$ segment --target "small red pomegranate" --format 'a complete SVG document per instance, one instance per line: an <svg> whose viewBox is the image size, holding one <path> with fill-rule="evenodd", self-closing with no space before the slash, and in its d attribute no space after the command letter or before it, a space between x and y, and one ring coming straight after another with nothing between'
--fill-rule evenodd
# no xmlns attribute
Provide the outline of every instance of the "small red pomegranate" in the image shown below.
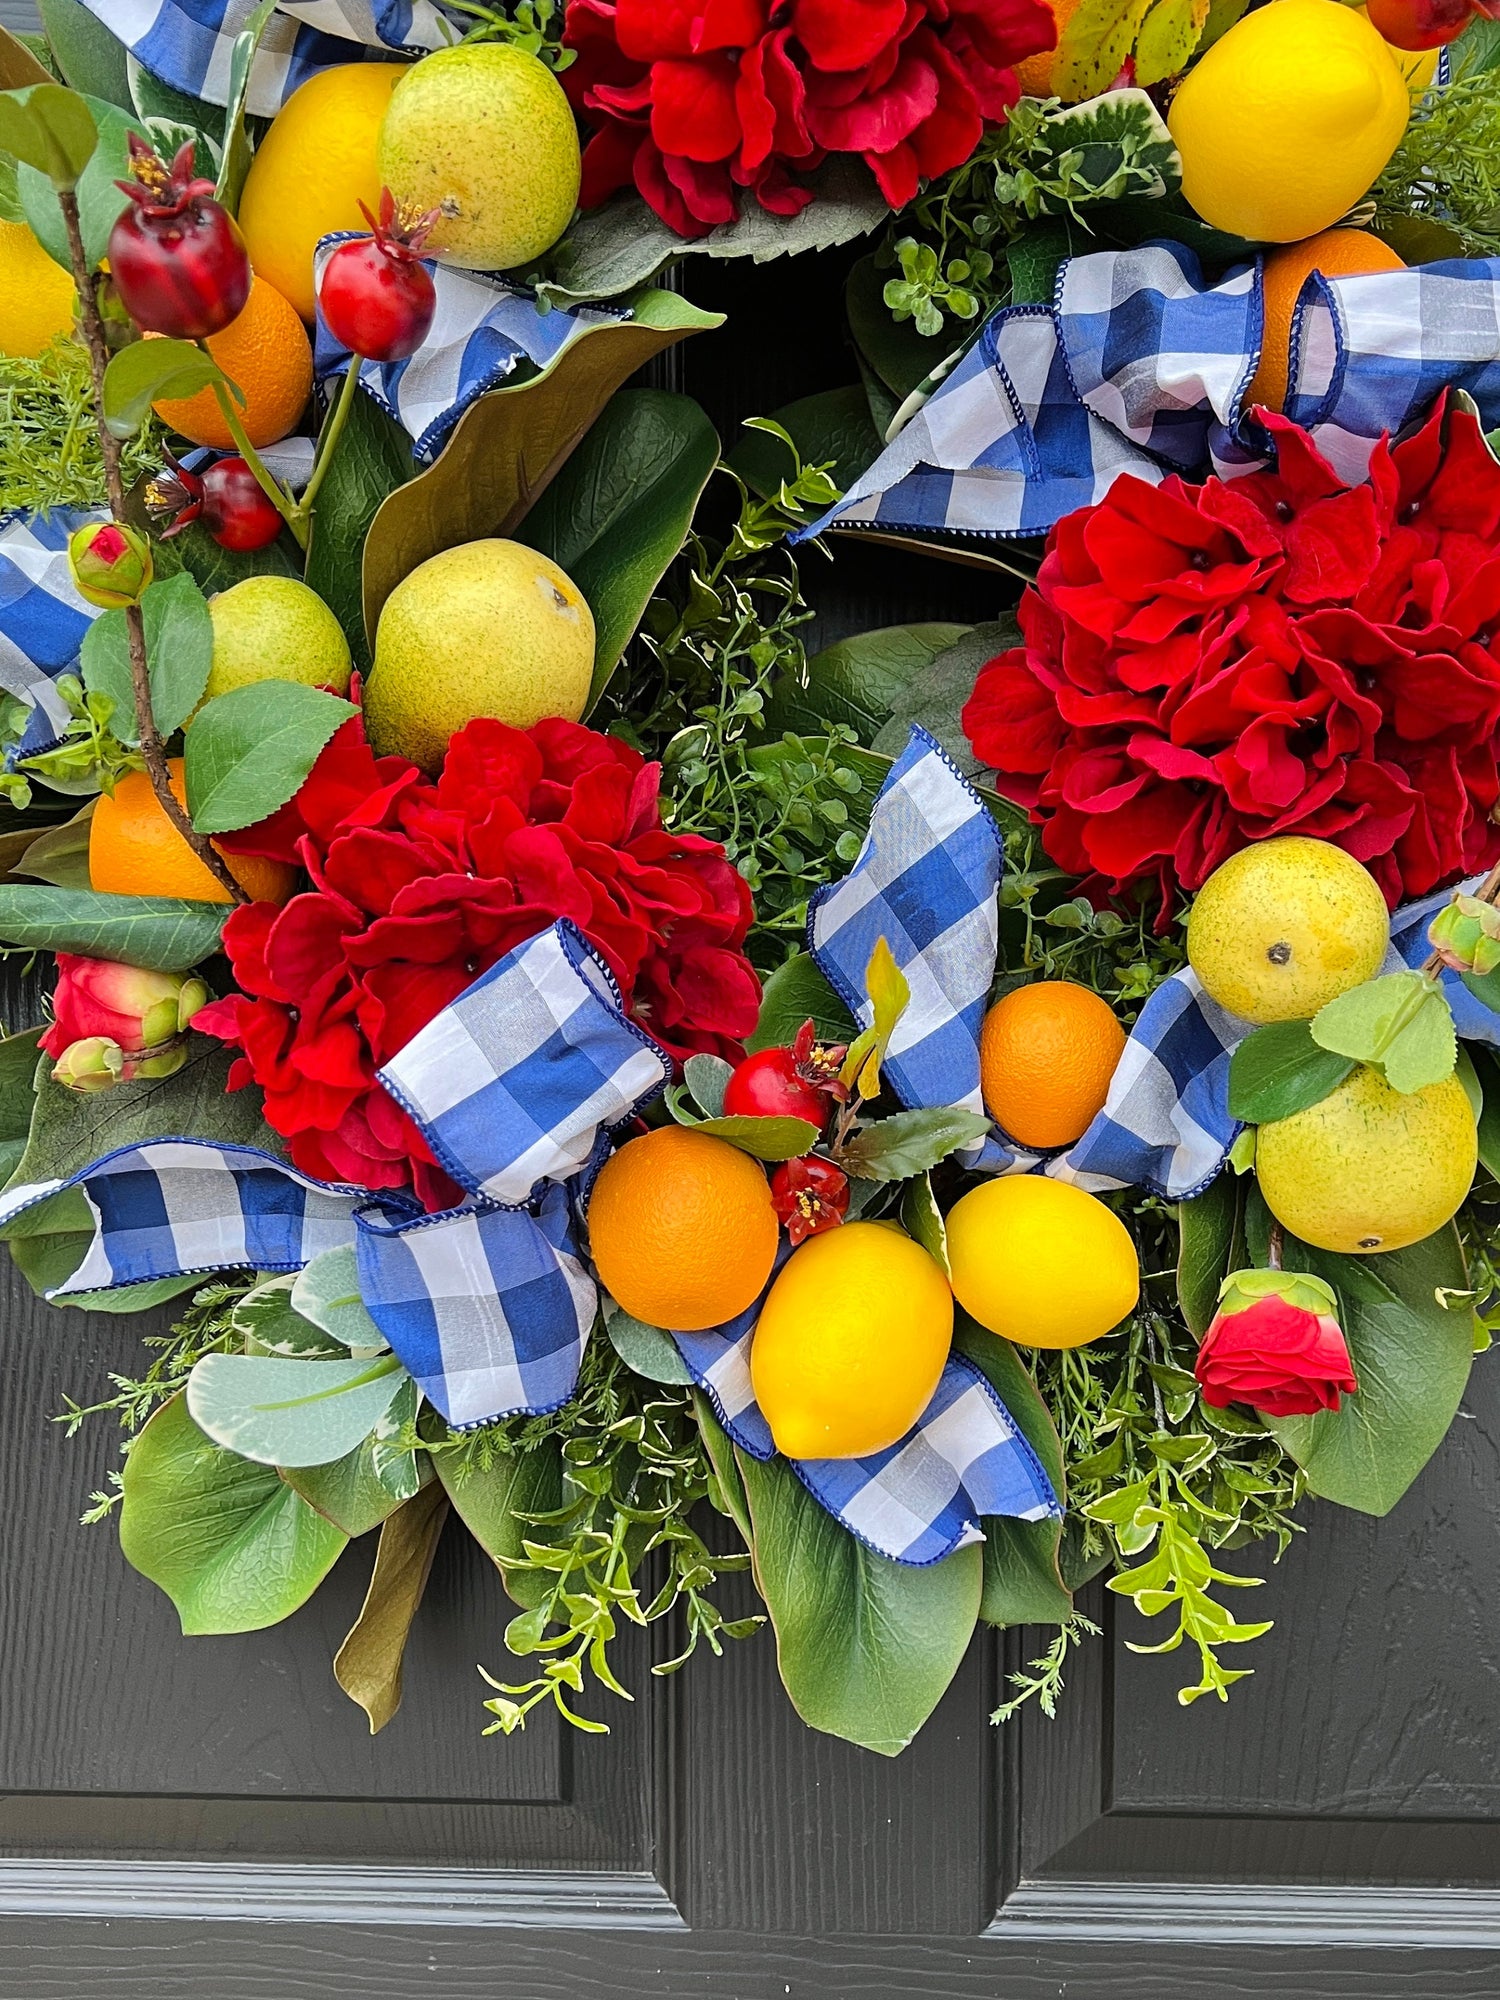
<svg viewBox="0 0 1500 2000"><path fill-rule="evenodd" d="M179 533L199 519L220 546L235 552L253 552L270 544L280 531L283 519L257 481L248 463L239 456L216 459L200 475L169 459L169 469L152 481L148 494L148 508L157 518L170 518L170 524L161 531L163 541Z"/></svg>
<svg viewBox="0 0 1500 2000"><path fill-rule="evenodd" d="M736 1067L726 1086L723 1107L726 1116L797 1117L808 1121L820 1131L828 1115L829 1097L800 1074L793 1050L786 1048L767 1048L748 1057Z"/></svg>
<svg viewBox="0 0 1500 2000"><path fill-rule="evenodd" d="M194 141L182 146L169 169L148 145L132 132L129 137L132 179L116 183L131 203L114 223L106 251L115 288L129 315L144 331L194 340L219 332L240 314L249 296L252 275L248 253L236 222L213 196L213 182L193 175Z"/></svg>
<svg viewBox="0 0 1500 2000"><path fill-rule="evenodd" d="M323 320L334 339L360 357L384 363L407 359L424 343L437 309L433 279L420 260L420 250L439 215L436 209L409 226L401 226L390 189L382 190L379 220L360 204L373 234L343 243L329 258L319 282L318 301Z"/></svg>
<svg viewBox="0 0 1500 2000"><path fill-rule="evenodd" d="M1386 43L1405 51L1418 52L1441 47L1457 39L1477 10L1466 0L1368 0L1367 15Z"/></svg>

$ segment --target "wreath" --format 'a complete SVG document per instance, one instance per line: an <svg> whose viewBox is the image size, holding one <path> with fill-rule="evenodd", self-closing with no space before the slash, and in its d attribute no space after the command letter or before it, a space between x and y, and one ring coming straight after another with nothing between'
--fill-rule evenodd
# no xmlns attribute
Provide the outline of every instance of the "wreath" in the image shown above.
<svg viewBox="0 0 1500 2000"><path fill-rule="evenodd" d="M545 1708L596 1731L620 1628L669 1620L680 1666L772 1623L786 1692L809 1725L896 1755L930 1716L980 1623L1044 1631L994 1718L1058 1702L1072 1649L1098 1630L1074 1599L1099 1574L1191 1660L1179 1701L1226 1696L1259 1634L1228 1597L1289 1548L1310 1498L1385 1515L1443 1441L1492 1324L1500 1205L1500 460L1500 286L1492 263L1499 33L1482 10L1384 0L1368 21L1328 0L1172 13L1012 0L452 2L427 53L331 46L265 0L213 60L171 12L127 52L91 13L0 45L0 254L20 277L0 306L1 940L56 964L44 1021L0 1041L1 1235L30 1287L59 1308L170 1317L65 1425L115 1418L123 1459L89 1509L195 1635L269 1627L309 1600L353 1537L379 1535L367 1598L333 1671L377 1731L400 1704L402 1653L450 1512L497 1566L516 1609L485 1672L489 1734ZM753 421L728 453L690 397L631 378L721 318L690 303L698 259L838 252L859 379ZM988 567L995 617L857 633L810 654L800 563L868 535ZM1324 61L1357 77L1369 114L1335 145L1320 126ZM1296 73L1274 110L1225 108L1223 77ZM362 165L347 187L309 171L333 137ZM1287 188L1264 162L1313 150L1320 172Z"/></svg>

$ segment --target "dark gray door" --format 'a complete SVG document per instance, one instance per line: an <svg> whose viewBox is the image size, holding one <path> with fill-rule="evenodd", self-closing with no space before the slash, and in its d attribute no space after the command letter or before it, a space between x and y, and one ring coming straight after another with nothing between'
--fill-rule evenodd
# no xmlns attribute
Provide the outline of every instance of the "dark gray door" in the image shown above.
<svg viewBox="0 0 1500 2000"><path fill-rule="evenodd" d="M780 1691L769 1633L657 1681L643 1644L623 1662L638 1702L613 1708L609 1737L577 1737L539 1713L522 1737L482 1739L478 1662L500 1667L505 1605L496 1575L465 1536L449 1528L407 1660L405 1707L378 1740L334 1685L328 1661L361 1602L374 1540L352 1545L331 1581L289 1626L248 1637L182 1640L168 1602L123 1565L112 1531L74 1525L114 1455L103 1424L69 1443L51 1418L139 1363L140 1322L43 1308L0 1259L0 2000L638 2000L898 2000L1250 2000L1493 2000L1500 1990L1500 1366L1483 1360L1447 1445L1386 1523L1320 1508L1255 1607L1277 1622L1229 1704L1177 1708L1178 1663L1131 1654L1127 1641L1157 1637L1097 1586L1085 1600L1107 1635L1079 1656L1060 1718L989 1726L1005 1673L1036 1651L1038 1634L985 1635L915 1746L893 1763L804 1730ZM739 419L854 376L838 325L838 264L805 259L761 272L694 271L693 295L731 311L731 329L684 353L684 378L730 437ZM986 616L997 597L986 575L856 545L819 582L824 636L911 616ZM36 1015L12 977L0 1013L13 1025Z"/></svg>

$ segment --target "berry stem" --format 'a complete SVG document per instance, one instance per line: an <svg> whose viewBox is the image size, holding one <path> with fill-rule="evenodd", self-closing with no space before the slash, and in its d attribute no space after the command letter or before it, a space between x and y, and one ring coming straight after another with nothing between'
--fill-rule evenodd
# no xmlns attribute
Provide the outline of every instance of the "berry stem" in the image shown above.
<svg viewBox="0 0 1500 2000"><path fill-rule="evenodd" d="M1266 1260L1266 1268L1275 1271L1283 1270L1284 1229L1280 1223L1273 1221L1268 1240Z"/></svg>
<svg viewBox="0 0 1500 2000"><path fill-rule="evenodd" d="M215 398L238 452L248 465L258 484L282 517L302 550L306 551L308 540L304 517L279 483L268 470L247 435L233 405L233 401L222 382L214 381L211 385ZM199 342L206 353L207 342Z"/></svg>
<svg viewBox="0 0 1500 2000"><path fill-rule="evenodd" d="M194 828L188 814L172 792L167 758L151 705L149 669L142 613L138 604L125 607L128 648L141 751L153 791L170 822L236 904L249 901L211 841ZM82 237L76 193L70 188L56 189L63 216L94 391L95 421L100 440L110 511L115 521L126 524L126 499L120 466L120 442L110 431L104 417L104 381L108 360L108 345L100 318L92 277Z"/></svg>
<svg viewBox="0 0 1500 2000"><path fill-rule="evenodd" d="M305 522L309 522L316 497L325 477L335 449L347 422L358 385L362 357L351 353L349 366L344 375L338 396L321 434L314 466L296 509L298 516Z"/></svg>

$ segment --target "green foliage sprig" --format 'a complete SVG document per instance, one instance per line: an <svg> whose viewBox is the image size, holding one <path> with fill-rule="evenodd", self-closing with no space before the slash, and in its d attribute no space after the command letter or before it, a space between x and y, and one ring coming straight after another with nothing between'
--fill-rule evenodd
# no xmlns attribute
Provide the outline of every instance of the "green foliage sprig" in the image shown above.
<svg viewBox="0 0 1500 2000"><path fill-rule="evenodd" d="M498 41L537 57L556 73L567 69L576 58L576 50L563 46L564 8L561 0L516 0L512 7L485 5L482 0L450 0L450 11L471 18L476 24L463 35L462 42Z"/></svg>
<svg viewBox="0 0 1500 2000"><path fill-rule="evenodd" d="M1416 107L1404 135L1373 192L1377 220L1416 217L1445 226L1460 237L1463 253L1488 257L1500 254L1500 94L1493 71L1470 68L1457 75L1446 87L1429 89Z"/></svg>
<svg viewBox="0 0 1500 2000"><path fill-rule="evenodd" d="M103 462L96 424L87 355L73 339L59 338L37 358L0 357L0 513L16 510L46 512L56 508L102 506L106 499ZM150 416L122 448L122 475L128 485L159 466L162 426Z"/></svg>
<svg viewBox="0 0 1500 2000"><path fill-rule="evenodd" d="M1149 899L1097 908L1085 897L1050 900L1070 879L1041 853L1035 832L1027 828L1006 834L1006 864L1000 891L1004 960L1009 975L1071 980L1088 986L1105 998L1128 1026L1152 991L1187 961L1180 930L1158 933Z"/></svg>

